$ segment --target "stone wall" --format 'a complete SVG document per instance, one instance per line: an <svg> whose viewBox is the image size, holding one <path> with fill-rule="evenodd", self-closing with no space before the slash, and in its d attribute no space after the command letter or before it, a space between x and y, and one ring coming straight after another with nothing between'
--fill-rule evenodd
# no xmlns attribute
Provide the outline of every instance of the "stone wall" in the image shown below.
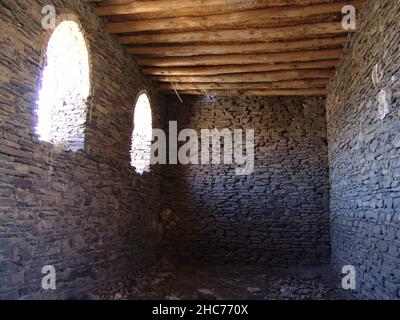
<svg viewBox="0 0 400 320"><path fill-rule="evenodd" d="M48 33L41 28L41 9L49 1L33 0L6 0L0 2L0 124L1 128L0 159L0 299L13 298L65 298L75 296L94 289L100 283L117 280L154 262L159 242L157 227L160 203L160 168L154 167L151 173L140 176L136 175L130 165L130 148L133 120L133 107L138 93L144 89L148 90L152 105L154 127L160 127L162 118L157 97L149 82L143 78L131 57L126 55L116 40L104 31L105 23L97 18L92 7L77 0L54 0L58 14L76 14L82 25L88 45L91 65L92 95L88 104L89 110L86 123L85 150L77 152L66 152L47 143L39 142L34 130L37 120L34 110L40 83L40 78ZM49 292L41 291L42 269L46 265L54 265L57 272L57 290Z"/></svg>
<svg viewBox="0 0 400 320"><path fill-rule="evenodd" d="M328 205L328 166L324 99L295 97L281 98L246 97L236 98L223 98L183 96L183 105L173 96L166 101L168 120L178 120L178 129L190 128L196 130L213 128L220 129L255 129L255 166L253 175L236 176L234 165L169 165L164 171L165 175L163 180L164 206L167 210L169 219L168 250L179 263L256 263L284 267L288 265L311 264L329 261L330 255Z"/></svg>
<svg viewBox="0 0 400 320"><path fill-rule="evenodd" d="M332 259L339 273L344 265L352 265L356 268L357 291L358 297L378 299L400 298L400 135L400 62L400 2L391 0L372 1L366 1L366 6L358 18L357 33L353 35L338 69L335 81L331 84L327 101L327 113L330 171L331 189L331 234L333 255Z"/></svg>

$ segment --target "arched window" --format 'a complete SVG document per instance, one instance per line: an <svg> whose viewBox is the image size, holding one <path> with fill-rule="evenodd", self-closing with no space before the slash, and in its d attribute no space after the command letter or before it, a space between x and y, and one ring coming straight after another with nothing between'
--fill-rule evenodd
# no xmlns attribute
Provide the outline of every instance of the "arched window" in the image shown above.
<svg viewBox="0 0 400 320"><path fill-rule="evenodd" d="M66 149L75 151L84 148L84 137L87 112L87 101L90 90L89 63L89 58L85 40L78 24L73 21L64 21L55 29L48 43L46 55L46 63L42 75L42 85L39 95L39 99L37 107L38 121L36 132L39 136L40 140L49 142L57 145L61 145Z"/></svg>
<svg viewBox="0 0 400 320"><path fill-rule="evenodd" d="M146 93L141 93L137 99L134 114L134 128L132 136L131 163L137 173L142 174L150 171L151 148L152 132L152 115L150 103L149 99Z"/></svg>

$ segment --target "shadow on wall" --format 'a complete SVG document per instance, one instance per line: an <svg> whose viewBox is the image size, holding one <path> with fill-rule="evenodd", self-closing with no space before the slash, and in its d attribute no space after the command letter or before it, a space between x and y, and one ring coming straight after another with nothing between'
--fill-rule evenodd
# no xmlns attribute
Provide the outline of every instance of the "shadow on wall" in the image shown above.
<svg viewBox="0 0 400 320"><path fill-rule="evenodd" d="M245 262L279 266L326 263L330 255L328 210L327 212L328 190L327 151L324 100L297 98L250 98L246 99L218 98L208 104L202 98L184 97L185 105L175 104L173 98L168 103L169 119L177 119L180 128L238 128L249 127L255 129L255 170L253 175L236 177L234 165L170 165L165 168L163 184L165 207L171 208L179 220L177 226L171 230L168 248L173 251L175 258L186 263L190 260L208 263ZM248 123L242 123L243 119L248 119Z"/></svg>

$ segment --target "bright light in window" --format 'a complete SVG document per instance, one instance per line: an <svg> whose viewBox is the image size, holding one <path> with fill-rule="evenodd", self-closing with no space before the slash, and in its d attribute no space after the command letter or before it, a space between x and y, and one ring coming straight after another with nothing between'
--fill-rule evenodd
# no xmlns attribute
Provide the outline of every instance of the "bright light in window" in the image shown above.
<svg viewBox="0 0 400 320"><path fill-rule="evenodd" d="M88 98L90 89L88 53L84 38L81 32L78 24L72 21L64 21L54 31L49 41L47 49L47 63L43 71L42 78L42 87L39 93L39 98L37 110L38 118L38 123L36 131L41 140L53 143L57 143L83 140L84 126L86 118L86 99Z"/></svg>
<svg viewBox="0 0 400 320"><path fill-rule="evenodd" d="M131 164L135 169L137 173L142 174L146 172L150 171L150 166L152 131L152 116L150 102L146 94L141 94L138 99L135 107L134 118L134 129L132 137Z"/></svg>

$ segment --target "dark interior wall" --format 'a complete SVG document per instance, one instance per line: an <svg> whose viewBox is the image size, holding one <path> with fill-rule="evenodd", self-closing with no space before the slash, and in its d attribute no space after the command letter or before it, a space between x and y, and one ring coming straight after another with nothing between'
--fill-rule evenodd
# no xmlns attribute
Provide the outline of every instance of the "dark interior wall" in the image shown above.
<svg viewBox="0 0 400 320"><path fill-rule="evenodd" d="M154 262L158 241L156 229L160 203L160 174L157 168L141 177L135 174L129 164L129 155L133 116L133 108L137 94L143 89L147 89L151 98L154 126L160 126L161 116L158 99L149 82L142 77L131 57L125 54L116 40L105 32L103 22L97 18L92 7L77 0L53 0L58 14L75 13L82 24L89 47L93 93L91 119L87 118L85 150L76 153L61 151L47 143L40 142L33 131L37 120L34 110L40 84L42 49L46 47L47 36L41 26L41 9L49 1L25 0L6 0L0 2L0 98L0 123L1 127L0 158L0 298L67 297L92 289L99 283L116 280ZM49 292L41 291L42 269L46 265L54 265L57 272L57 290Z"/></svg>
<svg viewBox="0 0 400 320"><path fill-rule="evenodd" d="M361 298L399 298L397 291L400 286L400 126L399 118L400 60L400 2L391 0L366 1L366 7L358 18L357 33L353 35L338 69L335 81L331 84L327 104L327 113L330 171L331 189L331 200L330 205L333 261L340 272L344 265L352 265L356 268L357 292Z"/></svg>
<svg viewBox="0 0 400 320"><path fill-rule="evenodd" d="M283 267L288 265L309 264L329 261L330 254L328 206L328 166L324 99L295 97L281 98L251 97L231 98L219 98L184 96L182 105L176 97L170 97L166 103L168 120L178 120L178 129L189 128L197 130L213 128L220 129L255 129L255 167L253 175L237 176L233 165L171 165L164 168L163 192L166 208L170 208L176 223L170 230L168 248L177 260L182 262L225 263L250 263L254 262Z"/></svg>

